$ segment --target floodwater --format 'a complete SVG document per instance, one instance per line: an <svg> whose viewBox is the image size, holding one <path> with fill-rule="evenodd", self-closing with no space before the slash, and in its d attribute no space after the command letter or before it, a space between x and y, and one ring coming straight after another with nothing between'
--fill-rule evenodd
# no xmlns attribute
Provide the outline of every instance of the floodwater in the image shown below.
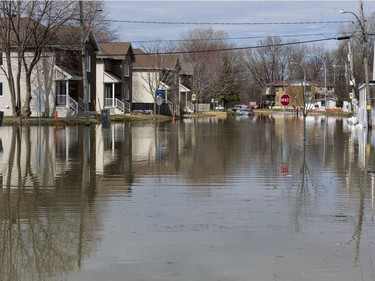
<svg viewBox="0 0 375 281"><path fill-rule="evenodd" d="M49 127L0 127L0 280L13 281L42 281L46 280L89 281L123 280L136 281L171 280L175 281L310 280L375 280L374 266L375 258L375 146L373 132L349 127L345 119L336 117L311 116L306 119L306 130L303 120L292 115L277 114L225 119L186 119L180 122L111 124L110 128L70 126L56 129Z"/></svg>

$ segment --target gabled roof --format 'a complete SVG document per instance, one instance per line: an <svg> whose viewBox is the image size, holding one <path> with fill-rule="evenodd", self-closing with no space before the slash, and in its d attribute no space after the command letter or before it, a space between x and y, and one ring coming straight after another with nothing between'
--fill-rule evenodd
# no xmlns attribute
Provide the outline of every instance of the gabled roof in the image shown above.
<svg viewBox="0 0 375 281"><path fill-rule="evenodd" d="M79 27L71 26L63 26L56 30L56 38L54 42L55 46L55 47L59 47L65 49L81 50L81 36L80 29ZM89 39L92 42L96 51L99 51L99 46L97 41L93 33L91 31L87 37L86 35L86 43Z"/></svg>
<svg viewBox="0 0 375 281"><path fill-rule="evenodd" d="M114 73L108 72L104 72L104 81L102 82L107 83L121 83L121 79L116 75Z"/></svg>
<svg viewBox="0 0 375 281"><path fill-rule="evenodd" d="M12 18L0 18L0 27L10 24L14 24L19 31L17 35L14 31L11 31L9 38L2 38L6 35L1 34L2 40L7 39L13 45L18 45L19 41L26 46L29 47L41 46L41 42L44 47L52 47L66 49L72 49L77 50L81 48L81 37L80 28L76 26L64 26L54 25L46 26L42 24L42 22L29 17L14 17ZM96 39L91 31L87 37L86 35L86 41L90 40L94 43L94 48L99 51Z"/></svg>
<svg viewBox="0 0 375 281"><path fill-rule="evenodd" d="M133 62L135 59L133 49L130 42L108 42L106 43L99 43L100 52L98 54L98 58L124 59L126 55L130 55Z"/></svg>
<svg viewBox="0 0 375 281"><path fill-rule="evenodd" d="M37 21L29 17L13 17L11 18L0 18L0 26L2 29L1 40L9 40L5 43L10 43L11 47L20 43L28 46L32 46L40 43L41 41L46 39L46 27L39 21ZM16 30L18 30L17 34L13 29L8 30L7 25L14 25ZM9 38L5 38L6 34L10 30Z"/></svg>
<svg viewBox="0 0 375 281"><path fill-rule="evenodd" d="M63 68L56 65L54 65L55 73L55 79L60 80L82 80L82 78L81 76L77 76L73 74L68 72L68 71L63 69Z"/></svg>
<svg viewBox="0 0 375 281"><path fill-rule="evenodd" d="M181 74L188 75L192 76L194 73L194 68L192 63L188 62L183 62L181 65Z"/></svg>
<svg viewBox="0 0 375 281"><path fill-rule="evenodd" d="M135 58L135 62L133 65L133 70L140 69L162 69L175 70L177 66L178 68L179 62L179 60L177 55L161 54L160 55L154 54L148 54L139 49L134 49Z"/></svg>
<svg viewBox="0 0 375 281"><path fill-rule="evenodd" d="M191 92L191 90L187 87L182 84L179 84L179 91L182 92Z"/></svg>

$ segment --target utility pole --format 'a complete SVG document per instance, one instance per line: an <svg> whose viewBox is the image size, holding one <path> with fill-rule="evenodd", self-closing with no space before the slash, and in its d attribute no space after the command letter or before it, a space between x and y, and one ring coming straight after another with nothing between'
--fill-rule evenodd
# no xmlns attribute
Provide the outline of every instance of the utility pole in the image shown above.
<svg viewBox="0 0 375 281"><path fill-rule="evenodd" d="M362 48L362 53L365 78L365 91L366 107L365 109L367 117L366 120L369 126L372 126L370 117L371 115L368 110L368 108L371 108L371 99L369 83L368 64L368 48L367 35L366 31L364 14L363 7L363 0L359 0L360 7L359 12L360 12L360 16L358 17L354 12L342 10L341 9L340 13L349 13L355 16L361 29L361 36L360 41Z"/></svg>
<svg viewBox="0 0 375 281"><path fill-rule="evenodd" d="M365 77L366 97L366 103L367 107L366 111L370 106L371 108L371 100L369 84L368 62L368 48L367 35L365 25L365 21L363 7L363 2L364 1L360 0L360 22L362 34L363 55L364 69L365 73ZM369 118L370 114L368 114Z"/></svg>
<svg viewBox="0 0 375 281"><path fill-rule="evenodd" d="M81 0L79 1L80 21L81 48L82 68L83 92L84 101L85 121L85 125L90 125L89 116L88 91L87 67L86 62L86 47L85 42L86 44L85 26L83 14L83 1Z"/></svg>

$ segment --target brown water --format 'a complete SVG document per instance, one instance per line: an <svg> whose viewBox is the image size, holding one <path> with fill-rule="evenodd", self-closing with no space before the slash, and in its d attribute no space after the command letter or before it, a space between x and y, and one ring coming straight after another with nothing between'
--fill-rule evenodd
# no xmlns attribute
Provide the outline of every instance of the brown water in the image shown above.
<svg viewBox="0 0 375 281"><path fill-rule="evenodd" d="M98 280L182 280L186 281L277 280L374 280L375 242L374 202L375 198L375 145L373 133L348 127L342 118L309 117L306 121L306 142L304 142L303 120L287 114L226 119L189 119L176 123L152 123L112 124L110 128L74 126L56 130L51 127L26 127L21 130L11 127L0 127L0 182L2 186L0 194L0 280L14 281L45 280L93 281Z"/></svg>

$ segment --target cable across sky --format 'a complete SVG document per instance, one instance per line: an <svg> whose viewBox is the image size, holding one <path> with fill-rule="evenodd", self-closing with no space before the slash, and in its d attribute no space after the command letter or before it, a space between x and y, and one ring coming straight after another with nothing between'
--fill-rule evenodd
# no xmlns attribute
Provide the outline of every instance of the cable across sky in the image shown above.
<svg viewBox="0 0 375 281"><path fill-rule="evenodd" d="M353 22L347 20L333 21L307 21L285 22L183 22L161 21L154 21L132 20L116 20L113 19L109 20L103 20L116 23L121 23L144 24L150 24L173 25L298 25L321 24L337 24L348 23Z"/></svg>

